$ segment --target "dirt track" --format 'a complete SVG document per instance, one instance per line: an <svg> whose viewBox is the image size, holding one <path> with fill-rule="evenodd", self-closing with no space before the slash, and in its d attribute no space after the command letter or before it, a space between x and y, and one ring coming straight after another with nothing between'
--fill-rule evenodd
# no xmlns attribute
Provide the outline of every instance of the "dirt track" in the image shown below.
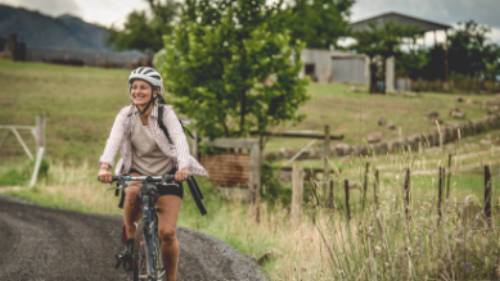
<svg viewBox="0 0 500 281"><path fill-rule="evenodd" d="M21 203L0 196L0 281L47 281L100 280L104 281L121 280L129 280L122 270L114 269L114 255L121 248L119 240L120 219L115 217L88 215L65 211L48 209ZM178 280L191 281L236 281L265 280L254 261L247 257L237 253L231 248L220 241L184 228L178 228L178 235L181 245L181 254Z"/></svg>

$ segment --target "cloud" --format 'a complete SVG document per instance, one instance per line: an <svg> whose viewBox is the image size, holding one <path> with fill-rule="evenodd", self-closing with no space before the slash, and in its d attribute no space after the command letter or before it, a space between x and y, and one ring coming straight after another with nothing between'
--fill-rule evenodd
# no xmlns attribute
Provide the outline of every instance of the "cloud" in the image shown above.
<svg viewBox="0 0 500 281"><path fill-rule="evenodd" d="M500 43L500 28L492 28L490 34L489 33L489 38L490 38L492 42L496 43Z"/></svg>
<svg viewBox="0 0 500 281"><path fill-rule="evenodd" d="M0 0L0 2L6 4L18 7L23 7L32 10L37 10L45 14L53 16L58 16L62 14L71 14L77 16L81 16L81 10L76 0L42 0L44 1L36 0Z"/></svg>

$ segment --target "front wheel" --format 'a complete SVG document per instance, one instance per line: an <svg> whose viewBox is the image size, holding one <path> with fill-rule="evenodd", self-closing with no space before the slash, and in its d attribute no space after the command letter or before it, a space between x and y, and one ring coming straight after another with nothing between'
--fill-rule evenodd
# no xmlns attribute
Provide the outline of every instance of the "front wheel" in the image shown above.
<svg viewBox="0 0 500 281"><path fill-rule="evenodd" d="M150 232L149 238L145 240L143 224L141 221L137 228L132 256L133 256L133 281L162 281L166 280L166 274L164 269L161 250L161 246L156 228Z"/></svg>

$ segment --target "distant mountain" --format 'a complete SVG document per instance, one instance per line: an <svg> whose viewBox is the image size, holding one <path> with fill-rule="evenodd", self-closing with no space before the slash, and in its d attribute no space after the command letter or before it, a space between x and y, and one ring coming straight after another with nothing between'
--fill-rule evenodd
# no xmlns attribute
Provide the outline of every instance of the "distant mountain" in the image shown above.
<svg viewBox="0 0 500 281"><path fill-rule="evenodd" d="M0 4L0 37L7 38L11 33L16 33L19 41L24 41L29 48L68 49L82 50L81 49L100 51L109 51L111 48L107 46L105 41L108 31L106 28L96 25L88 23L77 17L69 15L63 15L55 18L42 14L37 11L33 11L22 8L18 8Z"/></svg>

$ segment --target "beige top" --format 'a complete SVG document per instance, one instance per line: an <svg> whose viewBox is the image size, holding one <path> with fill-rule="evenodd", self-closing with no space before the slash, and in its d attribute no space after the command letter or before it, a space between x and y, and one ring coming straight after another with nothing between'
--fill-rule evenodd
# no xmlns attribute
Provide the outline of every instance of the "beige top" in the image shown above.
<svg viewBox="0 0 500 281"><path fill-rule="evenodd" d="M172 107L167 105L162 105L164 108L163 120L158 120L158 109L159 105L155 104L151 113L148 119L148 130L159 148L165 156L175 160L177 169L189 168L189 175L209 176L207 172L195 158L190 155L187 141L179 121ZM139 114L135 106L130 105L121 109L115 119L103 153L100 158L100 163L106 163L113 165L116 153L119 149L122 157L117 165L115 170L117 174L125 174L130 171L132 164L132 152L131 129L132 117ZM159 122L163 122L166 126L174 144L169 143L165 135L158 125Z"/></svg>
<svg viewBox="0 0 500 281"><path fill-rule="evenodd" d="M160 149L156 143L148 126L147 125L143 125L138 115L133 115L131 122L132 162L132 169L143 175L150 176L160 176L165 174L173 168L175 164L172 158L165 155Z"/></svg>

